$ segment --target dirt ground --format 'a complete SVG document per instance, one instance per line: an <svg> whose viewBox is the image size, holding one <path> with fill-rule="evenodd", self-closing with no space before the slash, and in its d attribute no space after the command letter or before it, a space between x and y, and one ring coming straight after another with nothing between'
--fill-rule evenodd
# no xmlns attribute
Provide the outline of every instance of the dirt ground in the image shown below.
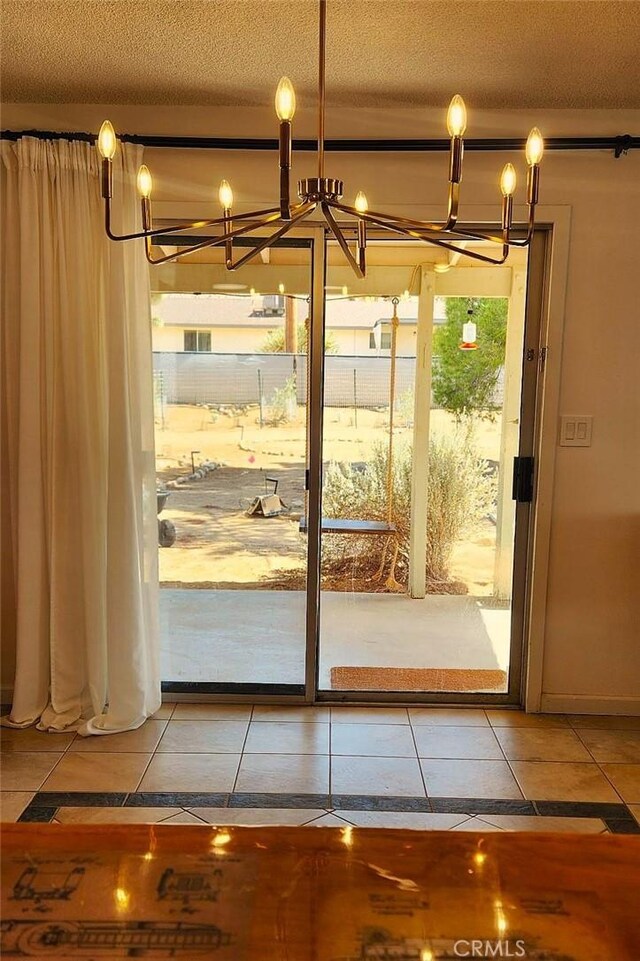
<svg viewBox="0 0 640 961"><path fill-rule="evenodd" d="M268 586L278 571L304 570L306 559L306 537L298 529L300 515L304 510L304 481L306 434L303 407L294 421L278 426L260 426L257 408L221 411L190 405L167 405L156 423L157 476L160 486L191 473L192 457L196 466L209 460L221 465L202 479L190 481L174 489L160 518L173 520L178 536L173 547L160 549L160 580L165 586L174 585L224 588ZM369 460L374 443L388 441L387 411L357 410L357 427L353 410L331 408L324 412L324 459L355 463ZM486 519L472 537L455 546L451 575L466 584L472 594L491 594L495 545L495 526ZM278 493L288 508L288 514L270 519L246 516L245 511L256 496L273 492L274 483L266 478L278 480ZM480 421L475 436L481 455L488 459L499 461L500 424ZM448 434L455 429L453 418L444 411L431 411L431 430ZM411 441L411 427L401 423L394 435L397 445Z"/></svg>

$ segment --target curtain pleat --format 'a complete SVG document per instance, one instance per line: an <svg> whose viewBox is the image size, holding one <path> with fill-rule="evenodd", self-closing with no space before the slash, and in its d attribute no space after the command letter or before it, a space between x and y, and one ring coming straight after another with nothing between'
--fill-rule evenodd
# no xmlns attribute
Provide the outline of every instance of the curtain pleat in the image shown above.
<svg viewBox="0 0 640 961"><path fill-rule="evenodd" d="M2 271L3 275L2 368L2 481L3 511L2 548L3 646L15 643L16 665L12 711L4 724L59 730L75 728L85 735L137 728L160 705L157 611L157 556L150 303L147 266L141 243L112 243L104 234L98 158L93 148L80 142L42 141L25 137L15 143L2 142ZM134 182L142 148L122 144L114 161L114 221L119 232L140 228Z"/></svg>

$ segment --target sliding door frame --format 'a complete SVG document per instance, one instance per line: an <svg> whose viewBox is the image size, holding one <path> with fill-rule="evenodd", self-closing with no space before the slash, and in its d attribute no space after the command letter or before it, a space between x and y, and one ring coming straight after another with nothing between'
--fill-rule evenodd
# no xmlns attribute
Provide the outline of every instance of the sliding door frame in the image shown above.
<svg viewBox="0 0 640 961"><path fill-rule="evenodd" d="M519 597L513 601L512 624L519 636L519 644L512 644L508 692L502 694L417 692L319 691L321 542L325 316L325 291L327 267L327 241L325 228L319 224L291 230L291 239L307 247L311 254L310 336L307 361L309 368L307 479L308 511L305 657L304 685L199 683L163 682L163 693L167 699L236 703L285 703L290 704L335 703L415 705L420 704L467 704L517 706L524 702L526 692L528 709L539 710L538 686L542 652L539 644L530 649L529 637L534 621L543 617L543 595L546 583L540 584L532 564L534 553L539 559L548 548L548 531L539 532L536 527L539 512L536 501L539 484L537 469L533 504L517 505L519 515L514 548L514 572L520 580ZM541 444L542 418L547 424L546 399L542 392L543 362L526 369L526 348L534 349L538 358L546 356L545 340L549 331L547 312L551 241L557 224L549 223L537 229L538 238L531 248L536 260L528 263L522 397L521 404L527 399L527 424L521 424L520 454L532 452L537 459ZM542 510L543 520L547 519L548 507L545 503ZM547 468L544 487L548 489L549 473ZM533 668L533 686L527 675ZM390 240L387 234L370 240L381 239Z"/></svg>

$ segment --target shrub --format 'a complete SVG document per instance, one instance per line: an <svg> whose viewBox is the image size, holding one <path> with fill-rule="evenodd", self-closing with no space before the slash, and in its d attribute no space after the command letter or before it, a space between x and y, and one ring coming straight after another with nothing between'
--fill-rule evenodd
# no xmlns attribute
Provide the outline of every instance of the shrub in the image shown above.
<svg viewBox="0 0 640 961"><path fill-rule="evenodd" d="M275 387L268 410L267 423L273 426L292 420L295 416L297 391L295 378L291 375L280 389Z"/></svg>
<svg viewBox="0 0 640 961"><path fill-rule="evenodd" d="M474 529L491 508L495 497L495 481L488 471L488 464L476 452L470 428L459 430L451 437L433 436L429 450L426 573L430 591L446 590L450 581L449 566L453 544ZM384 445L376 445L372 460L361 469L332 462L327 469L323 492L323 513L326 517L387 520L387 474L388 452ZM369 535L332 535L323 537L323 577L338 576L367 579L375 573L381 562L385 538ZM393 484L394 490L392 520L396 527L399 547L395 576L403 586L408 583L412 447L405 444L393 457Z"/></svg>

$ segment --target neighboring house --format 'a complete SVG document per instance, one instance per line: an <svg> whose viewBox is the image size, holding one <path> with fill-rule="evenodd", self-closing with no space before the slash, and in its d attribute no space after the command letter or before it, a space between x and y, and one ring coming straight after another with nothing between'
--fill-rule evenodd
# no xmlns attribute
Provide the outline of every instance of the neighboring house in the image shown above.
<svg viewBox="0 0 640 961"><path fill-rule="evenodd" d="M153 351L177 352L256 353L261 351L268 332L285 324L284 296L227 296L204 294L169 293L158 295L153 304ZM339 355L388 356L391 348L391 302L380 299L340 299L327 300L326 325ZM397 348L398 356L412 357L416 354L417 297L398 304L399 325ZM443 323L445 316L443 298L436 298L436 323ZM296 300L298 325L304 322L307 309L305 301Z"/></svg>

